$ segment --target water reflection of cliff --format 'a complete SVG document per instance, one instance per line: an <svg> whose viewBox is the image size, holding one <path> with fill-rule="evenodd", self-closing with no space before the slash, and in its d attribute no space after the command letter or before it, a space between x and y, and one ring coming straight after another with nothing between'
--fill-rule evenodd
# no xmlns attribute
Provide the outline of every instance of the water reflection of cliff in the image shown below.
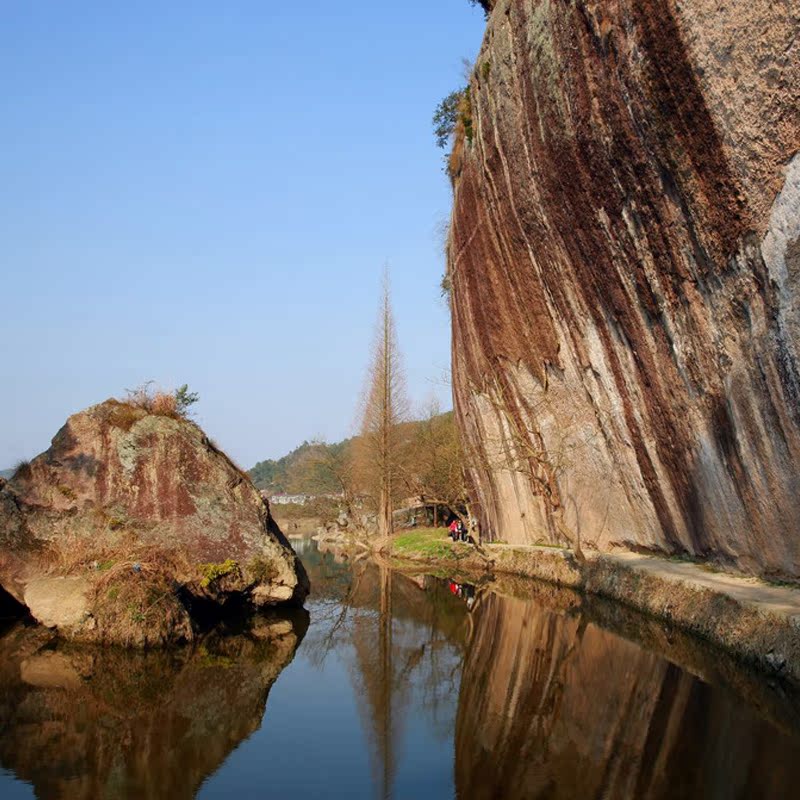
<svg viewBox="0 0 800 800"><path fill-rule="evenodd" d="M226 636L211 633L194 649L141 653L94 648L54 646L46 631L17 625L0 638L0 765L34 786L38 798L192 798L205 778L215 771L238 745L260 726L270 687L293 656L307 625L307 618L302 613L292 617L259 618L247 635Z"/></svg>
<svg viewBox="0 0 800 800"><path fill-rule="evenodd" d="M796 796L800 778L800 743L796 717L771 722L759 716L734 695L703 682L653 652L616 635L592 621L597 616L578 608L556 610L534 602L486 593L475 607L471 640L463 672L456 730L456 781L459 797L481 798L723 798L781 798Z"/></svg>

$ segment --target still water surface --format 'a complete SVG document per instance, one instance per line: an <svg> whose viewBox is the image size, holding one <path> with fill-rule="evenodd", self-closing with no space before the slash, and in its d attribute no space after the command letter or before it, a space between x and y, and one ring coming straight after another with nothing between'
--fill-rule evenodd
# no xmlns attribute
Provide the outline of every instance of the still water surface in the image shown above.
<svg viewBox="0 0 800 800"><path fill-rule="evenodd" d="M9 623L0 634L0 798L421 798L779 798L800 797L800 694L748 671L694 639L616 606L529 581L508 580L474 588L439 578L398 574L364 560L351 565L305 541L295 543L314 583L307 614L259 619L248 631L217 630L195 648L166 653L138 654L51 644L42 630Z"/></svg>

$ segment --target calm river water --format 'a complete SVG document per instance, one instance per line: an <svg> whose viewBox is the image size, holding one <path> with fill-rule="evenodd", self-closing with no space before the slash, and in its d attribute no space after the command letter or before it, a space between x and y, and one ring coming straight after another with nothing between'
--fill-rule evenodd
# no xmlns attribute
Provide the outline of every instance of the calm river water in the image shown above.
<svg viewBox="0 0 800 800"><path fill-rule="evenodd" d="M42 630L7 621L0 634L0 798L419 798L561 798L568 800L587 798L787 798L800 796L800 694L748 671L699 641L616 606L530 581L510 580L474 587L440 578L403 575L364 560L350 565L306 541L296 545L314 583L307 614L261 618L246 630L217 630L191 650L143 654L53 645Z"/></svg>

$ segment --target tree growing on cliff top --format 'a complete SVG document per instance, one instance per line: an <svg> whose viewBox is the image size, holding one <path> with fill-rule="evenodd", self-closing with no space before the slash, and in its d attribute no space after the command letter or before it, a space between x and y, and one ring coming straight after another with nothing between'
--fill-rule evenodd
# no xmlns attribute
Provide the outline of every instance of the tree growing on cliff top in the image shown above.
<svg viewBox="0 0 800 800"><path fill-rule="evenodd" d="M470 4L474 6L480 5L483 10L486 18L488 19L494 4L494 0L469 0Z"/></svg>
<svg viewBox="0 0 800 800"><path fill-rule="evenodd" d="M378 535L389 536L393 531L393 498L399 486L403 443L399 424L407 419L409 408L391 304L388 268L384 272L379 315L364 397L358 457L361 470L376 504Z"/></svg>

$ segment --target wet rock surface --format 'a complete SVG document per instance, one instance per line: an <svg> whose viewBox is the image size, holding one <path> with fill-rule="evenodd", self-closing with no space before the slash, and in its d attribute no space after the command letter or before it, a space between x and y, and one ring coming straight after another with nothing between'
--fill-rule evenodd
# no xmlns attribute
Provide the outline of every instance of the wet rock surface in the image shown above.
<svg viewBox="0 0 800 800"><path fill-rule="evenodd" d="M157 645L192 639L198 624L232 609L302 602L308 593L307 575L252 483L204 434L198 426L185 419L154 414L131 405L111 400L72 416L54 438L50 449L20 469L0 490L0 586L43 624L71 638L136 645Z"/></svg>
<svg viewBox="0 0 800 800"><path fill-rule="evenodd" d="M742 2L555 2L548 0L500 0L494 5L470 88L472 142L465 145L456 180L448 259L452 298L455 407L465 437L486 535L518 544L583 540L584 546L689 553L754 573L796 578L800 575L800 486L797 467L800 446L797 294L800 246L800 12L792 3Z"/></svg>

